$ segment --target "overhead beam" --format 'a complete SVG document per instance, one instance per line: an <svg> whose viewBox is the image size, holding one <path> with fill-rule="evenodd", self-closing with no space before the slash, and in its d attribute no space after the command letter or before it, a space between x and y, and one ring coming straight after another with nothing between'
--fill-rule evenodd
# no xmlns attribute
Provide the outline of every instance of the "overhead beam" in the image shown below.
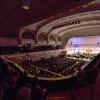
<svg viewBox="0 0 100 100"><path fill-rule="evenodd" d="M28 15L25 13L26 14L22 13L24 15L22 16L28 18L32 20L37 20L34 18L30 16L32 15Z"/></svg>
<svg viewBox="0 0 100 100"><path fill-rule="evenodd" d="M54 14L54 11L45 5L41 3L36 0L34 0L35 5L43 9L49 13L52 14Z"/></svg>
<svg viewBox="0 0 100 100"><path fill-rule="evenodd" d="M15 15L21 8L21 7L15 11L14 12L14 13L9 16L7 16L7 18L0 23L2 23L6 22L9 18Z"/></svg>

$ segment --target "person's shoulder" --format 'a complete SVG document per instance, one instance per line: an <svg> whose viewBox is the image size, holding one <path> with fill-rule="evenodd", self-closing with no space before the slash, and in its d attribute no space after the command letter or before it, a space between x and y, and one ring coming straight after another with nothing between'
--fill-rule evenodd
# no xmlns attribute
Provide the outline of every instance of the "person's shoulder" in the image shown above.
<svg viewBox="0 0 100 100"><path fill-rule="evenodd" d="M26 87L22 87L21 90L26 90L24 91L31 90L30 88Z"/></svg>

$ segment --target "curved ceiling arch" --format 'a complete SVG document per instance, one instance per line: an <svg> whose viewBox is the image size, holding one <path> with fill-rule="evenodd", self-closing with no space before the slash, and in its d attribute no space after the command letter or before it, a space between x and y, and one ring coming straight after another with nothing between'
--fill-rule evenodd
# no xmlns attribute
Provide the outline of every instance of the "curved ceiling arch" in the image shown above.
<svg viewBox="0 0 100 100"><path fill-rule="evenodd" d="M53 35L49 35L49 41L56 41L56 37Z"/></svg>
<svg viewBox="0 0 100 100"><path fill-rule="evenodd" d="M45 33L41 33L40 35L39 33L37 37L38 41L46 41L47 39L47 37Z"/></svg>
<svg viewBox="0 0 100 100"><path fill-rule="evenodd" d="M62 13L62 14L59 14L59 17L57 16L47 19L48 20L41 24L40 26L39 26L37 31L41 30L42 27L44 27L44 26L46 27L48 24L49 23L49 27L51 22L54 22L60 19L63 19L64 17L66 17L66 16L70 16L70 18L75 16L74 15L77 15L78 13L82 13L82 12L85 13L85 12L92 12L92 11L96 11L100 9L100 5L96 4L96 5L93 5L88 7L83 7L83 8L80 8L77 10L76 11L72 11L72 13L69 13L67 12L67 13L65 13L64 14ZM84 14L83 14L84 15ZM81 17L81 16L80 16ZM84 17L84 16L83 17ZM52 25L52 24L51 24Z"/></svg>
<svg viewBox="0 0 100 100"><path fill-rule="evenodd" d="M96 23L94 24L81 25L72 27L71 27L64 29L60 30L57 34L57 37L59 35L63 35L63 32L69 32L77 29L77 30L82 28L86 28L90 27L95 28L95 26L99 26L100 24L99 22L98 24ZM86 31L86 30L85 29L85 31Z"/></svg>
<svg viewBox="0 0 100 100"><path fill-rule="evenodd" d="M39 32L43 31L41 32L45 32L48 33L52 28L52 26L56 26L62 24L62 23L66 23L71 22L71 23L76 21L79 20L80 20L80 22L93 20L97 21L100 20L100 10L96 10L92 11L86 12L81 13L83 12L75 14L61 18L53 21L47 24L46 24L39 29L37 34L39 34ZM58 28L57 30L59 30ZM56 31L55 33L57 33Z"/></svg>
<svg viewBox="0 0 100 100"><path fill-rule="evenodd" d="M62 41L61 38L61 36L57 36L57 41Z"/></svg>
<svg viewBox="0 0 100 100"><path fill-rule="evenodd" d="M25 31L21 34L21 38L27 39L31 39L35 40L35 36L33 32L29 31Z"/></svg>
<svg viewBox="0 0 100 100"><path fill-rule="evenodd" d="M51 27L52 29L52 25L53 26L51 22L53 22L57 20L58 19L64 20L63 19L64 17L69 16L71 17L69 18L73 17L73 15L84 12L85 12L89 11L87 12L96 11L100 9L100 4L99 6L100 1L99 3L97 0L95 0L95 3L92 3L92 2L85 5L81 6L75 8L61 13L54 16L48 18L39 22L40 24L36 26L35 30L37 35L40 31L48 33L47 31L42 30L43 27L47 27L47 26L49 27L44 29L46 30L46 29L50 30ZM29 28L28 25L27 27ZM33 23L32 25L34 25Z"/></svg>
<svg viewBox="0 0 100 100"><path fill-rule="evenodd" d="M87 26L79 27L67 30L62 31L61 34L62 34L61 37L62 35L62 40L64 44L67 43L68 39L74 37L80 37L91 36L100 35L100 25L93 25L91 26Z"/></svg>

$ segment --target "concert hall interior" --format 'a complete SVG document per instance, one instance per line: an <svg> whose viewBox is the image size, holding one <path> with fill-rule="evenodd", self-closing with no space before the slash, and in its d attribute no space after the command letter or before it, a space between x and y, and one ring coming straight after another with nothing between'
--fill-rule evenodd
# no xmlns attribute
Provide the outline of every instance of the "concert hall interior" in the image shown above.
<svg viewBox="0 0 100 100"><path fill-rule="evenodd" d="M1 0L0 7L0 100L100 100L100 70L99 72L100 66L100 0Z"/></svg>

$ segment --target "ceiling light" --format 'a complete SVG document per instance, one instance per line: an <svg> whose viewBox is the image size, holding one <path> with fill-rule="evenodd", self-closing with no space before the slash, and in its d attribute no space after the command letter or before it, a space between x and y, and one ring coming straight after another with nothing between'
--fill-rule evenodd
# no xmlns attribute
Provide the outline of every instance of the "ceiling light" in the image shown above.
<svg viewBox="0 0 100 100"><path fill-rule="evenodd" d="M91 3L96 3L94 1Z"/></svg>
<svg viewBox="0 0 100 100"><path fill-rule="evenodd" d="M30 8L27 6L23 6L23 10L24 9L28 10Z"/></svg>
<svg viewBox="0 0 100 100"><path fill-rule="evenodd" d="M31 0L22 0L22 3L23 9L28 10L29 9L30 1Z"/></svg>

